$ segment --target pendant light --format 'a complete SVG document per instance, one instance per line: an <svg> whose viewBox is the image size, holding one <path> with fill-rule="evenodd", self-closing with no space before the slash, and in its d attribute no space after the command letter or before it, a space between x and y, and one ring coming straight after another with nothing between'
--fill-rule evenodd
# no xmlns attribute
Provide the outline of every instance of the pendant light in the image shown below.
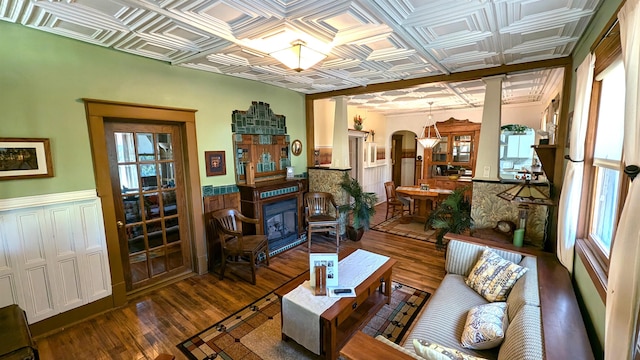
<svg viewBox="0 0 640 360"><path fill-rule="evenodd" d="M419 143L425 148L432 148L436 146L441 140L441 136L437 128L436 123L432 121L432 106L433 102L429 102L429 114L423 130L422 137L416 138ZM435 133L432 138L431 131L431 126L429 126L429 123L434 123L432 124Z"/></svg>

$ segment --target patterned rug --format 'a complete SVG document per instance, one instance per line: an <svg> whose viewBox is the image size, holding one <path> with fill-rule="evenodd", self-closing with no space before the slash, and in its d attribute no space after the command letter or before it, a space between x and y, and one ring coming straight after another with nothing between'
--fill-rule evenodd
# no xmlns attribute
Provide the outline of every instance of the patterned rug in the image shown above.
<svg viewBox="0 0 640 360"><path fill-rule="evenodd" d="M374 230L387 233L435 243L436 241L436 231L431 229L424 231L424 222L418 222L402 223L399 216L395 216L370 228Z"/></svg>
<svg viewBox="0 0 640 360"><path fill-rule="evenodd" d="M280 314L281 306L278 298L274 293L270 293L252 304L177 345L180 350L190 359L223 359L227 360L252 359L292 359L319 359L320 357L305 349L292 340L286 341L281 341L281 321ZM364 327L362 331L372 336L376 336L382 334L392 341L399 343L430 296L429 293L399 283L393 282L391 304L383 306L377 313Z"/></svg>

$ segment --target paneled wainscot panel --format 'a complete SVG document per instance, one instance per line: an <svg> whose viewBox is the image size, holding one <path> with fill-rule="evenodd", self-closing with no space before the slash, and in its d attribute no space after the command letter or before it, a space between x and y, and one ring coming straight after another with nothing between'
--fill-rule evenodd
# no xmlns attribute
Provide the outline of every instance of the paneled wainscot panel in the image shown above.
<svg viewBox="0 0 640 360"><path fill-rule="evenodd" d="M27 313L30 324L111 295L110 275L100 202L94 190L68 193L0 200L0 305L19 304Z"/></svg>

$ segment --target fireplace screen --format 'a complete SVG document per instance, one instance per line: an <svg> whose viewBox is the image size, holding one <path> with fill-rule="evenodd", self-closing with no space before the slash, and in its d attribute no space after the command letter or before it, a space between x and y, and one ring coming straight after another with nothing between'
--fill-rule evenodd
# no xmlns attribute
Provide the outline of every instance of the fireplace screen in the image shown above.
<svg viewBox="0 0 640 360"><path fill-rule="evenodd" d="M295 198L267 204L266 203L263 207L265 233L268 238L270 252L276 251L296 241L298 236L297 199Z"/></svg>

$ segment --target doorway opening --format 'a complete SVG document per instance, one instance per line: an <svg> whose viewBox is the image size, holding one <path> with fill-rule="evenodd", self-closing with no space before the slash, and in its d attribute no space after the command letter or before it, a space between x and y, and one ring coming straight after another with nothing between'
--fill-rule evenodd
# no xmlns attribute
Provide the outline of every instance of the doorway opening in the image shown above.
<svg viewBox="0 0 640 360"><path fill-rule="evenodd" d="M410 131L403 130L393 133L391 137L391 152L392 174L392 179L396 186L406 186L416 184L416 175L421 176L421 169L417 169L416 164L417 149L416 134Z"/></svg>

